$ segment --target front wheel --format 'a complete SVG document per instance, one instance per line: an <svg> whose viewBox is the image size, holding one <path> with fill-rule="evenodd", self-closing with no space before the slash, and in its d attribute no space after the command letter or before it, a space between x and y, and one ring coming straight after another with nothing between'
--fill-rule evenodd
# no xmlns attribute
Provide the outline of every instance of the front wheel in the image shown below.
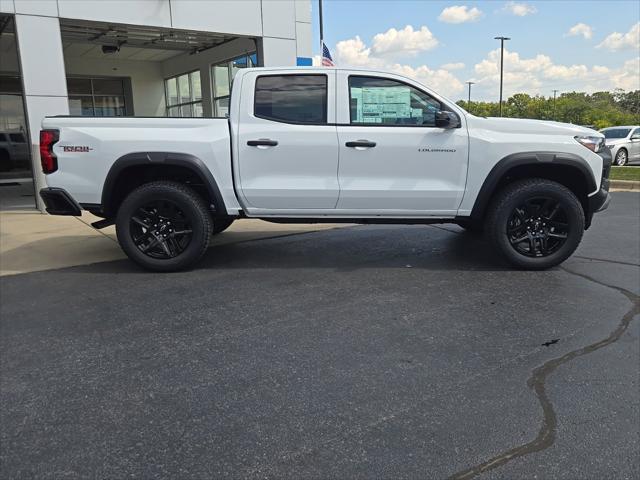
<svg viewBox="0 0 640 480"><path fill-rule="evenodd" d="M212 230L211 218L205 201L195 192L184 184L167 181L158 181L142 185L130 193L121 204L116 217L116 231L118 240L122 248L129 258L146 269L165 272L181 270L191 266L202 257L208 247Z"/></svg>
<svg viewBox="0 0 640 480"><path fill-rule="evenodd" d="M571 191L559 183L544 179L528 179L510 184L501 191L493 202L487 216L486 230L492 243L503 256L512 264L521 268L535 270L546 269L560 264L572 254L580 243L584 231L585 217L581 203Z"/></svg>
<svg viewBox="0 0 640 480"><path fill-rule="evenodd" d="M628 155L627 151L623 148L621 148L617 153L615 157L614 163L618 166L625 166L628 160Z"/></svg>

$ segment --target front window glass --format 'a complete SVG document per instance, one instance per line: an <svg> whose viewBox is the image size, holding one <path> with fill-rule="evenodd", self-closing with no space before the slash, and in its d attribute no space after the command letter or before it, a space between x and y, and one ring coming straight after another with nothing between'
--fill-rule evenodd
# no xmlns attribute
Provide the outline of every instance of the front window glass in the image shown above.
<svg viewBox="0 0 640 480"><path fill-rule="evenodd" d="M256 82L255 91L255 109L254 114L258 117L283 122L309 124L321 124L327 122L327 75L270 75L259 77Z"/></svg>
<svg viewBox="0 0 640 480"><path fill-rule="evenodd" d="M398 126L411 125L436 127L436 113L442 109L441 103L427 94L408 85L394 80L372 77L351 76L349 80L350 100L350 116L351 124L374 125L391 125Z"/></svg>
<svg viewBox="0 0 640 480"><path fill-rule="evenodd" d="M628 134L629 134L631 129L615 128L617 129L606 129L602 131L602 132L607 139L617 139L626 138Z"/></svg>

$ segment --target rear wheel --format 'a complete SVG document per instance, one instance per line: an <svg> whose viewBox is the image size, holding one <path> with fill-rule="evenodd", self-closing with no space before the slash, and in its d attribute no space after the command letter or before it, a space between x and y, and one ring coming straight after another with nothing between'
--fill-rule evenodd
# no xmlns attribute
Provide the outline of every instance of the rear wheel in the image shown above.
<svg viewBox="0 0 640 480"><path fill-rule="evenodd" d="M536 270L550 268L563 262L574 252L581 240L584 230L585 218L582 206L576 196L568 189L559 183L544 179L529 179L510 184L498 194L491 206L487 216L486 229L491 241L500 253L512 264L522 268Z"/></svg>
<svg viewBox="0 0 640 480"><path fill-rule="evenodd" d="M157 271L175 271L187 268L200 259L207 249L212 230L212 225L206 202L196 193L184 184L166 181L159 181L142 185L130 193L120 206L116 219L117 237L122 248L130 259L147 269Z"/></svg>
<svg viewBox="0 0 640 480"><path fill-rule="evenodd" d="M625 148L621 148L617 153L615 157L614 163L618 166L625 166L628 160L628 153Z"/></svg>

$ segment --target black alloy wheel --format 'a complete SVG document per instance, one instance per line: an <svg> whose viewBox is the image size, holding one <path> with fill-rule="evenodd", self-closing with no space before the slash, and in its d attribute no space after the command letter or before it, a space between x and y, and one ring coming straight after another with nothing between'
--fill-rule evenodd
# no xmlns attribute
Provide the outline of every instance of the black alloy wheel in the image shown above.
<svg viewBox="0 0 640 480"><path fill-rule="evenodd" d="M191 266L204 255L208 247L212 231L212 220L208 202L187 185L171 181L155 181L140 186L128 194L120 206L116 218L116 233L121 247L130 259L149 270L166 272L182 270Z"/></svg>
<svg viewBox="0 0 640 480"><path fill-rule="evenodd" d="M507 233L510 244L517 252L528 257L546 257L557 251L566 242L569 235L569 218L565 209L559 200L549 197L534 197L526 200L513 210L508 220Z"/></svg>
<svg viewBox="0 0 640 480"><path fill-rule="evenodd" d="M498 252L509 262L516 267L533 270L542 270L558 265L568 258L578 246L583 236L585 224L585 214L582 204L576 195L564 185L551 180L540 178L532 178L515 181L504 187L494 198L488 210L485 221L485 233Z"/></svg>
<svg viewBox="0 0 640 480"><path fill-rule="evenodd" d="M174 202L167 200L152 201L138 208L130 221L130 234L135 245L147 256L157 259L166 259L173 258L183 253L190 243L192 234L191 222Z"/></svg>

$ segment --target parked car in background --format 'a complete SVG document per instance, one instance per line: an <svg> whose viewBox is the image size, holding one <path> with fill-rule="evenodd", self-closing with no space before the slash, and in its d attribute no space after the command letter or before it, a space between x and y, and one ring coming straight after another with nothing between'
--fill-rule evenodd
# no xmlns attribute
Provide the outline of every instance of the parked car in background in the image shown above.
<svg viewBox="0 0 640 480"><path fill-rule="evenodd" d="M610 148L613 159L613 164L620 166L626 165L627 163L640 162L640 126L619 126L602 129L600 131L605 137L606 146Z"/></svg>
<svg viewBox="0 0 640 480"><path fill-rule="evenodd" d="M29 147L24 133L19 131L0 131L0 171L8 171L16 169L30 169L30 164Z"/></svg>

